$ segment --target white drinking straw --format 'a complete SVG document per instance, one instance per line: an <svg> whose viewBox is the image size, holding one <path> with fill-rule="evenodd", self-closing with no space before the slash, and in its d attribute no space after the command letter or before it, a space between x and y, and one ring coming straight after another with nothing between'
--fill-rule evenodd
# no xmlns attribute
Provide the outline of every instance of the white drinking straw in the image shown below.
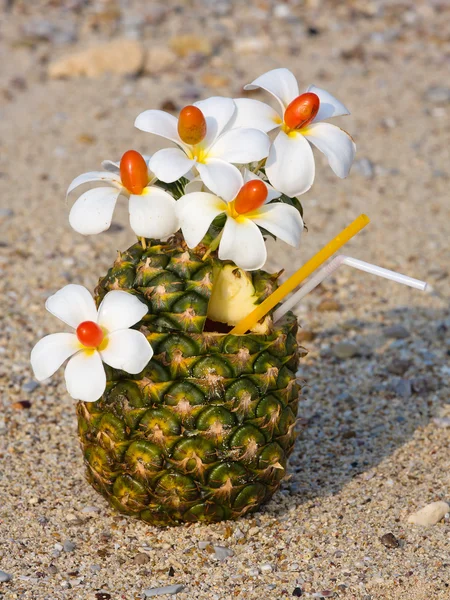
<svg viewBox="0 0 450 600"><path fill-rule="evenodd" d="M330 275L343 264L351 266L355 268L423 291L427 289L427 283L399 273L344 255L338 255L327 265L322 268L314 275L295 293L287 300L274 312L273 321L276 322L303 299L304 297L314 289L326 278Z"/></svg>

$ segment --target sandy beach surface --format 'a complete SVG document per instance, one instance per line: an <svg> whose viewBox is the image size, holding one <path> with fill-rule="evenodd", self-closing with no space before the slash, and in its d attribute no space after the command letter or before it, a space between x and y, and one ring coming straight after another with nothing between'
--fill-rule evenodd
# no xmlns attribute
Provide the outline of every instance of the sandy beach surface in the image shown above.
<svg viewBox="0 0 450 600"><path fill-rule="evenodd" d="M439 522L425 527L407 522L410 515L431 502L450 501L450 365L449 255L450 7L445 1L348 0L160 1L5 0L0 16L0 599L132 600L170 592L178 600L205 600L306 598L442 600L450 598L450 515L443 515ZM341 182L317 152L316 183L302 198L308 231L299 250L271 243L268 269L292 272L362 211L369 215L372 223L346 247L345 253L426 280L432 288L426 294L344 267L306 298L298 310L303 345L309 350L298 375L305 382L299 414L299 437L282 490L260 512L236 522L159 529L117 514L86 484L77 436L74 404L65 390L62 369L45 385L34 382L28 356L34 342L59 328L59 322L44 311L45 298L70 281L92 288L120 251L133 244L125 201L118 207L111 230L99 236L83 237L69 229L65 190L75 175L100 168L101 159L117 159L130 147L149 154L162 145L157 138L133 129L134 118L146 108L178 109L210 95L241 96L243 85L265 71L280 66L290 67L303 87L313 83L330 91L349 107L352 115L335 121L353 135L359 150L350 176ZM262 92L251 97L269 101Z"/></svg>

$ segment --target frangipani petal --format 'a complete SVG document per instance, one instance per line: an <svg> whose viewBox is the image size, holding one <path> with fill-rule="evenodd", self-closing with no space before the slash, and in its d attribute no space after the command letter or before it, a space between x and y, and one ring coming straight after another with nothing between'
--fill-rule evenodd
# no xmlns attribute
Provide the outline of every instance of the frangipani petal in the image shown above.
<svg viewBox="0 0 450 600"><path fill-rule="evenodd" d="M149 164L151 171L155 174L157 178L164 182L169 183L176 181L181 177L187 174L197 161L189 159L181 149L175 148L168 148L157 151L152 157Z"/></svg>
<svg viewBox="0 0 450 600"><path fill-rule="evenodd" d="M283 115L288 104L298 96L299 96L299 91L297 81L292 72L285 68L277 68L266 73L257 78L250 84L243 87L247 90L252 90L259 87L265 90L274 96L280 103Z"/></svg>
<svg viewBox="0 0 450 600"><path fill-rule="evenodd" d="M106 383L106 376L100 355L96 350L79 352L70 359L65 370L65 379L68 392L72 398L87 402L93 402L99 399L105 391Z"/></svg>
<svg viewBox="0 0 450 600"><path fill-rule="evenodd" d="M265 264L267 257L267 252L265 243L262 235L256 224L249 219L240 216L237 220L229 217L226 222L223 232L222 238L220 242L218 255L220 260L232 260L236 265L245 270L255 270L260 268Z"/></svg>
<svg viewBox="0 0 450 600"><path fill-rule="evenodd" d="M47 299L45 307L50 313L73 328L76 329L81 322L88 321L97 321L97 311L94 300L88 290L83 286L76 284L68 284Z"/></svg>
<svg viewBox="0 0 450 600"><path fill-rule="evenodd" d="M315 172L315 166L314 159L311 147L301 133L294 131L288 135L284 131L280 131L273 143L266 164L266 173L271 184L278 190L290 197L294 197L302 194L310 188L314 180Z"/></svg>
<svg viewBox="0 0 450 600"><path fill-rule="evenodd" d="M215 158L208 158L205 164L198 163L197 166L200 176L207 188L228 202L234 199L239 191L243 184L242 176L237 167L221 159Z"/></svg>
<svg viewBox="0 0 450 600"><path fill-rule="evenodd" d="M206 137L201 142L202 147L208 149L221 134L230 121L236 109L235 105L232 99L223 97L212 97L205 100L199 101L193 105L200 109L204 116L206 121L207 127Z"/></svg>
<svg viewBox="0 0 450 600"><path fill-rule="evenodd" d="M120 177L121 176L116 173L105 171L96 171L82 174L76 177L71 183L67 191L66 195L68 195L75 189L81 185L93 182L98 183L102 183L105 185L109 185L112 187L120 189L123 187Z"/></svg>
<svg viewBox="0 0 450 600"><path fill-rule="evenodd" d="M109 334L117 330L129 328L141 320L148 311L148 307L135 296L130 293L119 290L112 290L106 294L99 306L97 324L106 329Z"/></svg>
<svg viewBox="0 0 450 600"><path fill-rule="evenodd" d="M101 165L103 169L109 172L120 176L120 163L109 160L106 160L102 161Z"/></svg>
<svg viewBox="0 0 450 600"><path fill-rule="evenodd" d="M303 221L298 211L292 206L281 203L277 203L269 205L265 205L256 211L245 214L248 218L274 235L279 239L294 247L298 247L303 229Z"/></svg>
<svg viewBox="0 0 450 600"><path fill-rule="evenodd" d="M72 333L55 333L47 336L43 338L36 344L32 350L30 358L32 368L35 376L38 381L42 381L48 378L55 373L58 368L71 356L81 349L76 335Z"/></svg>
<svg viewBox="0 0 450 600"><path fill-rule="evenodd" d="M276 190L269 184L263 180L254 173L247 169L243 169L243 174L244 184L252 180L258 180L263 181L267 188L268 192L267 198L264 204L266 204L277 198L281 197L281 192Z"/></svg>
<svg viewBox="0 0 450 600"><path fill-rule="evenodd" d="M168 193L161 189L156 187L148 187L143 195L130 195L129 204L130 223L131 227L138 237L162 239L171 235L177 231L179 227L176 212L176 201Z"/></svg>
<svg viewBox="0 0 450 600"><path fill-rule="evenodd" d="M136 374L141 372L149 362L153 354L152 348L145 336L141 332L131 329L123 329L113 332L108 336L106 348L100 352L101 357L105 363L116 369L120 369L131 374Z"/></svg>
<svg viewBox="0 0 450 600"><path fill-rule="evenodd" d="M205 191L207 191L206 187L200 177L199 176L190 180L185 186L185 194L187 195L194 192Z"/></svg>
<svg viewBox="0 0 450 600"><path fill-rule="evenodd" d="M151 133L170 140L182 147L187 147L182 141L178 133L178 119L174 116L164 111L151 109L153 110L147 110L138 115L134 123L135 127L143 131Z"/></svg>
<svg viewBox="0 0 450 600"><path fill-rule="evenodd" d="M327 91L312 85L310 85L306 91L314 93L319 97L320 103L319 110L313 121L315 123L333 117L350 114L350 111L338 100Z"/></svg>
<svg viewBox="0 0 450 600"><path fill-rule="evenodd" d="M183 196L177 203L177 208L181 229L188 247L193 248L197 246L202 240L215 217L227 210L227 204L223 200L212 194L204 192L195 192Z"/></svg>
<svg viewBox="0 0 450 600"><path fill-rule="evenodd" d="M231 122L230 127L234 129L237 128L253 128L262 131L266 133L278 127L282 124L282 120L279 114L270 106L260 101L248 98L240 98L234 100L236 107L236 111Z"/></svg>
<svg viewBox="0 0 450 600"><path fill-rule="evenodd" d="M356 146L351 137L343 130L329 123L314 123L305 128L304 136L322 152L326 155L330 166L336 175L341 178L345 178L349 172L353 162L356 150Z"/></svg>
<svg viewBox="0 0 450 600"><path fill-rule="evenodd" d="M79 197L72 207L69 216L69 223L75 231L84 235L91 235L100 233L106 230L110 227L113 214L117 199L121 192L118 188L98 187L87 191Z"/></svg>
<svg viewBox="0 0 450 600"><path fill-rule="evenodd" d="M213 145L208 153L208 157L221 159L230 163L244 164L263 159L268 156L270 145L270 140L266 134L256 129L242 128L229 130L221 135Z"/></svg>

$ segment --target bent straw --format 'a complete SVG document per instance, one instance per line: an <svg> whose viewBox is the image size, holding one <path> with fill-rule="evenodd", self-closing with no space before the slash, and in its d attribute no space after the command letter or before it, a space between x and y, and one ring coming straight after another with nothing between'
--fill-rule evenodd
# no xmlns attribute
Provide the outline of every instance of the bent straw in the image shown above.
<svg viewBox="0 0 450 600"><path fill-rule="evenodd" d="M237 324L229 333L237 335L244 334L253 327L262 318L291 292L305 279L370 222L369 218L365 214L361 214L347 227L343 230L276 290L254 310Z"/></svg>
<svg viewBox="0 0 450 600"><path fill-rule="evenodd" d="M347 265L366 272L375 275L424 291L427 289L427 283L399 273L344 255L339 255L333 259L330 263L322 268L280 307L274 312L273 319L274 323L278 321L287 312L296 305L309 293L314 289L343 264Z"/></svg>

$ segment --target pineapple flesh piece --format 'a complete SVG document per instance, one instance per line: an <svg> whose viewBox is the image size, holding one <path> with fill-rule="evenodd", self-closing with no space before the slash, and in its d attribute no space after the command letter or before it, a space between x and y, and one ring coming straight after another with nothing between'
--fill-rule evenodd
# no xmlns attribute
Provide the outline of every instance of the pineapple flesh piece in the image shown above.
<svg viewBox="0 0 450 600"><path fill-rule="evenodd" d="M278 278L279 274L271 276L261 271L247 272L233 264L223 264L214 267L214 283L207 311L207 317L215 322L224 323L231 326L235 325L253 311L275 288L273 284ZM266 316L262 322L257 323L252 331L263 334L269 331L272 317Z"/></svg>
<svg viewBox="0 0 450 600"><path fill-rule="evenodd" d="M236 518L256 509L273 495L285 474L287 458L293 449L299 390L295 375L299 358L296 317L290 312L274 328L268 316L254 332L239 336L204 331L206 320L233 325L276 288L278 276L259 271L250 274L210 256L203 260L206 249L189 250L178 235L165 242L150 239L145 251L139 243L121 254L97 287L97 303L110 289L122 289L135 294L149 306L149 312L137 327L146 335L154 350L154 356L142 373L134 376L108 367L108 386L101 399L93 403L77 403L78 427L89 481L117 510L160 526L196 521L211 522Z"/></svg>

